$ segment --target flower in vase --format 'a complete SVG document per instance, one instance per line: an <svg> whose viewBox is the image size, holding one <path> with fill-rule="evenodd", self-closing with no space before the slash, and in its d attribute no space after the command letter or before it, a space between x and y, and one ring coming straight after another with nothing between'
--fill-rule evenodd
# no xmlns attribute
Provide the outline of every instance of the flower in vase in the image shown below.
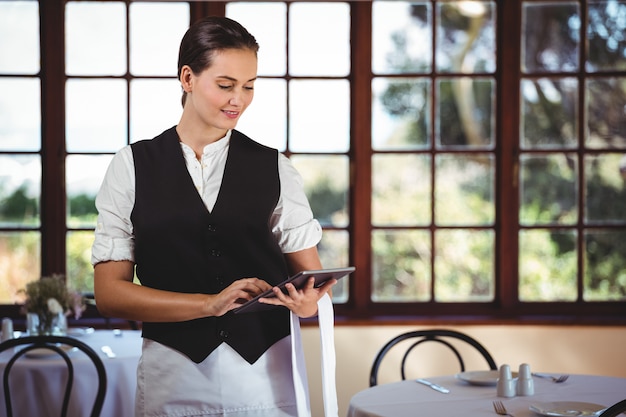
<svg viewBox="0 0 626 417"><path fill-rule="evenodd" d="M59 302L54 298L49 298L47 301L48 311L53 314L58 314L64 312L63 308Z"/></svg>
<svg viewBox="0 0 626 417"><path fill-rule="evenodd" d="M81 294L68 289L63 276L55 273L54 275L30 282L20 292L25 296L23 307L24 313L32 313L37 315L39 319L38 329L40 333L49 333L56 318L60 315L64 317L73 314L74 318L79 319L85 308L84 299Z"/></svg>

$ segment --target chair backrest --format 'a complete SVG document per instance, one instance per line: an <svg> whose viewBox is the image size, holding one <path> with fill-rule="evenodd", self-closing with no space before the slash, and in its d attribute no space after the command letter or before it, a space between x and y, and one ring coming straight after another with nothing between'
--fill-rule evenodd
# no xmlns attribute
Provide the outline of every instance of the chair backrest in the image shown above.
<svg viewBox="0 0 626 417"><path fill-rule="evenodd" d="M6 364L3 375L3 382L5 399L6 405L7 417L12 417L13 415L10 392L10 373L16 361L32 350L37 349L47 349L57 353L64 361L67 367L67 380L65 388L61 412L61 417L66 417L73 383L74 373L74 367L68 353L61 347L64 345L76 348L83 352L92 362L97 372L98 378L98 388L90 416L97 417L100 415L103 405L106 391L107 382L106 373L102 360L99 356L90 346L79 340L71 337L61 336L45 336L29 336L7 340L7 341L0 343L0 352L19 346L25 346L20 349L16 349L14 353Z"/></svg>
<svg viewBox="0 0 626 417"><path fill-rule="evenodd" d="M624 399L614 404L606 409L601 413L597 416L600 417L616 417L625 412L626 412L626 399Z"/></svg>
<svg viewBox="0 0 626 417"><path fill-rule="evenodd" d="M428 330L419 330L407 332L394 337L381 348L376 357L371 368L370 377L370 386L375 386L378 382L378 375L379 369L384 358L393 347L403 341L410 339L416 339L407 349L404 354L400 367L402 380L406 379L405 369L408 357L412 350L419 345L425 342L437 342L447 347L452 351L459 361L461 372L465 371L465 363L461 354L455 345L446 339L456 339L465 342L475 348L483 356L491 370L497 370L497 366L491 355L478 341L466 334L452 330L442 329L430 329Z"/></svg>

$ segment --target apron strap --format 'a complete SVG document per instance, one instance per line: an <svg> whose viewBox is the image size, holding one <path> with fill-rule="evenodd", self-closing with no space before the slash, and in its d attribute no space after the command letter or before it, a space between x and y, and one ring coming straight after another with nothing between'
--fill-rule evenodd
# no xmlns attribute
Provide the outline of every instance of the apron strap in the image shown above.
<svg viewBox="0 0 626 417"><path fill-rule="evenodd" d="M322 383L325 417L338 417L338 408L335 377L336 365L334 338L334 314L332 301L329 295L325 294L318 302L318 318L320 330L321 348ZM290 319L292 342L292 364L294 385L298 412L298 417L311 417L311 412L305 361L300 330L299 318L291 312Z"/></svg>

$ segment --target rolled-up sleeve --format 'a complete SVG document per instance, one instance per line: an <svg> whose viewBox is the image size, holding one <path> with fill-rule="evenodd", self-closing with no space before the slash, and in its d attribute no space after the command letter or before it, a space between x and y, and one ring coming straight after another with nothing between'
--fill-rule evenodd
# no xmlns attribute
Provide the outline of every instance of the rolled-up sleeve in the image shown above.
<svg viewBox="0 0 626 417"><path fill-rule="evenodd" d="M314 217L307 198L304 191L302 177L288 158L280 153L279 158L279 174L281 185L280 198L271 220L272 231L283 253L290 253L314 247L320 242L322 235L322 227Z"/></svg>
<svg viewBox="0 0 626 417"><path fill-rule="evenodd" d="M127 146L119 151L111 161L100 189L96 198L96 207L98 211L98 218L95 233L95 239L92 247L91 264L95 265L100 262L109 261L121 261L125 260L134 261L134 244L133 229L130 217L134 205L135 189L134 166L131 147Z"/></svg>

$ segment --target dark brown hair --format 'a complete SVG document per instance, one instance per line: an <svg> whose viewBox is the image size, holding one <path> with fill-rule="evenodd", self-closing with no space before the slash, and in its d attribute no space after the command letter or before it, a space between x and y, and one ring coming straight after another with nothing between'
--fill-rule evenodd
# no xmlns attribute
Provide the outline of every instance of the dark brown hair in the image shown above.
<svg viewBox="0 0 626 417"><path fill-rule="evenodd" d="M242 25L230 18L211 16L192 24L183 37L179 48L178 67L178 77L180 78L182 67L187 64L194 74L198 74L210 66L216 52L231 49L247 49L257 53L259 46L254 36L249 33ZM184 107L187 92L183 91L182 103Z"/></svg>

